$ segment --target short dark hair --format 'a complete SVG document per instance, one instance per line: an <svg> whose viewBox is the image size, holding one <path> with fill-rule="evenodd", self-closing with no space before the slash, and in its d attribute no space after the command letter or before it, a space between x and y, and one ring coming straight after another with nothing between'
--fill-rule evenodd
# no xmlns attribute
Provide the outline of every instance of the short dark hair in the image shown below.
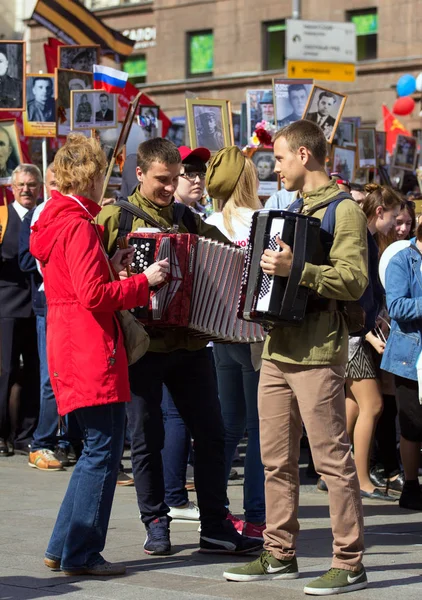
<svg viewBox="0 0 422 600"><path fill-rule="evenodd" d="M178 149L174 143L166 139L157 137L146 141L140 144L137 151L137 165L145 174L149 169L153 161L155 161L170 165L182 163L181 157Z"/></svg>
<svg viewBox="0 0 422 600"><path fill-rule="evenodd" d="M38 77L34 77L32 85L32 87L34 87L37 81L45 81L49 83L50 83L51 87L53 84L51 78L44 77L40 77L36 76Z"/></svg>
<svg viewBox="0 0 422 600"><path fill-rule="evenodd" d="M337 99L336 95L334 93L327 91L323 91L319 94L318 98L318 102L320 101L322 97L332 98L334 99L334 103L336 103Z"/></svg>
<svg viewBox="0 0 422 600"><path fill-rule="evenodd" d="M101 93L99 96L99 98L104 97L108 98L107 99L107 100L109 99L109 95L106 93Z"/></svg>
<svg viewBox="0 0 422 600"><path fill-rule="evenodd" d="M290 84L288 88L288 95L290 100L291 94L293 92L295 92L303 90L306 94L307 92L306 88L304 84Z"/></svg>
<svg viewBox="0 0 422 600"><path fill-rule="evenodd" d="M285 137L291 151L296 152L302 146L308 149L316 160L321 166L325 166L325 162L327 153L327 144L326 139L322 130L316 123L305 120L299 120L283 128L276 133L274 137L274 142L280 137Z"/></svg>

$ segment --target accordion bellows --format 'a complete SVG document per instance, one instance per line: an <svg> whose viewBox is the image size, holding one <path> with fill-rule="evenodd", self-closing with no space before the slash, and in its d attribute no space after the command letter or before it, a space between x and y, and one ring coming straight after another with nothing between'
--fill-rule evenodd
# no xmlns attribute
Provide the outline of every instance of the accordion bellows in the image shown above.
<svg viewBox="0 0 422 600"><path fill-rule="evenodd" d="M169 257L170 275L168 282L156 289L151 289L149 305L134 310L136 317L149 327L186 328L194 335L219 342L248 343L264 341L264 332L259 324L238 318L238 308L245 258L244 250L191 234L154 233L147 231L143 232L129 233L127 242L136 249L131 269L135 273L142 273L151 263Z"/></svg>

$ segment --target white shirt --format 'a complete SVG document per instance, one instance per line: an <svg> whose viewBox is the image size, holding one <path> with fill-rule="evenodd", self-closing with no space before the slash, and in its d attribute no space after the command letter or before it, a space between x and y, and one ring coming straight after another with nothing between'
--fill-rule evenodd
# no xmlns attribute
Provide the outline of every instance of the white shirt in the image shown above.
<svg viewBox="0 0 422 600"><path fill-rule="evenodd" d="M12 204L13 207L17 213L21 221L23 221L23 220L29 209L28 209L24 207L18 202L15 200Z"/></svg>
<svg viewBox="0 0 422 600"><path fill-rule="evenodd" d="M216 226L223 234L235 244L245 249L249 240L249 233L253 215L255 211L249 208L241 207L236 210L241 218L233 218L232 225L235 232L235 236L231 236L224 225L223 214L219 212L214 213L206 219L206 223Z"/></svg>

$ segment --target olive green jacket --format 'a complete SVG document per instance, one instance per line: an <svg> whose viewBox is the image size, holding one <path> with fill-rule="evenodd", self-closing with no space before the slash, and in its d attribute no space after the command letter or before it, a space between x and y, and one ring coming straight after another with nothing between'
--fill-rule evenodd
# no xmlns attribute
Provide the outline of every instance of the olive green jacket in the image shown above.
<svg viewBox="0 0 422 600"><path fill-rule="evenodd" d="M362 210L354 201L346 199L337 205L336 212L336 221L333 244L327 262L321 244L317 250L315 264L306 263L302 275L301 285L308 287L322 297L342 301L358 300L366 289L368 282L367 247L367 220ZM276 326L268 335L264 349L263 358L294 364L315 365L337 365L346 364L348 356L348 329L342 313L338 311L310 312L299 326ZM303 193L304 204L302 212L305 214L318 205L338 195L340 191L334 179L327 184L309 193ZM313 211L311 215L322 220L326 207Z"/></svg>
<svg viewBox="0 0 422 600"><path fill-rule="evenodd" d="M196 350L205 347L207 343L188 334L185 330L166 328L160 329L156 328L152 329L148 328L151 340L149 351L158 352L168 352L180 349ZM113 255L116 250L121 207L113 205L104 206L96 219L98 224L104 227L104 244L108 254ZM173 210L174 202L165 207L158 206L140 195L139 188L128 199L129 201L146 212L161 225L167 228L173 225ZM198 234L227 244L231 243L221 232L218 228L205 223L198 215L194 213ZM132 232L139 228L152 227L139 217L133 216ZM178 228L180 233L189 233L181 221Z"/></svg>

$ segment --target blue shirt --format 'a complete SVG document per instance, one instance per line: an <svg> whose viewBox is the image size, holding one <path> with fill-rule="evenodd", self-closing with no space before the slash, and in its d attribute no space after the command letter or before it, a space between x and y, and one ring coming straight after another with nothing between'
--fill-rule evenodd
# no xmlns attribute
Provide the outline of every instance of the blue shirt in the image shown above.
<svg viewBox="0 0 422 600"><path fill-rule="evenodd" d="M278 209L282 210L287 208L291 204L295 198L296 192L290 192L283 188L273 194L265 203L265 209Z"/></svg>

